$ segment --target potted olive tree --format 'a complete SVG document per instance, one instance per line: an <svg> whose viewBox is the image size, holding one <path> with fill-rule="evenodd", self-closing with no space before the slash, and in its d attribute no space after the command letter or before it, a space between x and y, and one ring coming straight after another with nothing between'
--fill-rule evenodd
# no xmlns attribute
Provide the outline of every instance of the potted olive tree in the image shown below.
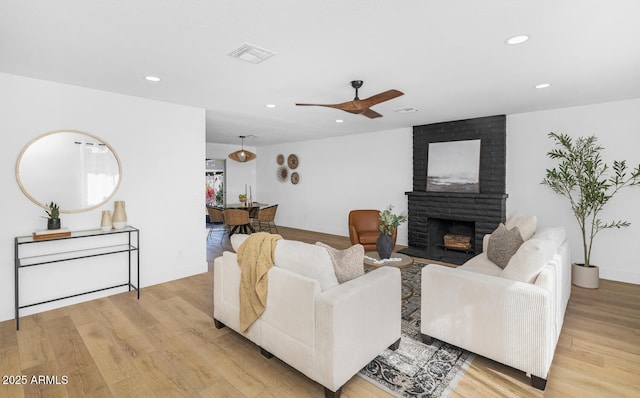
<svg viewBox="0 0 640 398"><path fill-rule="evenodd" d="M612 167L603 162L600 151L604 148L597 144L596 136L582 137L575 140L565 134L559 134L551 132L547 135L555 141L556 148L548 152L547 156L559 162L556 168L546 169L546 176L543 180L542 184L548 185L553 191L566 197L569 202L580 229L582 237L584 264L573 264L572 279L575 285L588 288L597 288L599 284L599 268L592 264L590 258L594 238L601 231L605 229L627 227L631 223L622 220L604 221L599 218L599 213L612 197L623 188L640 185L640 165L628 174L626 161L614 161Z"/></svg>

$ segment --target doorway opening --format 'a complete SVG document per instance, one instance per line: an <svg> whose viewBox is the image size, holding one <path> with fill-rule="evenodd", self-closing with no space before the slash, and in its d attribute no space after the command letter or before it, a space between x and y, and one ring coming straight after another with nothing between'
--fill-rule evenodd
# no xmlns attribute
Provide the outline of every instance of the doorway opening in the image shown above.
<svg viewBox="0 0 640 398"><path fill-rule="evenodd" d="M211 207L224 205L225 199L225 174L226 160L222 159L206 159L205 166L205 205Z"/></svg>

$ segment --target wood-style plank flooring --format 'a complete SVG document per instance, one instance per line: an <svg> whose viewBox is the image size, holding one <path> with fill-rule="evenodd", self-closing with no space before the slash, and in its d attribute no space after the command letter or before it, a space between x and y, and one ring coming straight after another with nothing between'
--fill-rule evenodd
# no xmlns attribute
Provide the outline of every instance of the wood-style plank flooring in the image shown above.
<svg viewBox="0 0 640 398"><path fill-rule="evenodd" d="M220 245L220 231L214 231L208 242L209 272L142 289L141 299L136 301L134 293L124 293L21 318L21 330L16 333L14 320L0 322L0 397L297 397L323 397L323 388L276 358L266 360L255 345L227 328L219 330L213 326L212 279L211 264L214 258L230 248L227 237ZM533 389L523 373L478 356L458 384L451 397L640 397L640 286L603 280L599 289L591 290L574 287L545 392ZM348 238L280 227L283 237L313 243L319 240L341 249L349 246ZM358 377L354 377L343 387L343 397L389 397L387 393ZM26 379L27 384L15 384Z"/></svg>

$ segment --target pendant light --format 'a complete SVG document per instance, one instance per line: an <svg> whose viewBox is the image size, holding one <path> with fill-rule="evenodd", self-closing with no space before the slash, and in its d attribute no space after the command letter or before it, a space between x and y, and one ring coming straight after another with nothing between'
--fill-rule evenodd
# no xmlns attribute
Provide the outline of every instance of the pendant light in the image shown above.
<svg viewBox="0 0 640 398"><path fill-rule="evenodd" d="M239 162L245 162L250 161L256 158L256 154L253 153L247 150L244 150L243 144L244 138L248 137L246 136L239 136L240 139L241 137L242 143L242 149L229 154L228 156L229 158Z"/></svg>

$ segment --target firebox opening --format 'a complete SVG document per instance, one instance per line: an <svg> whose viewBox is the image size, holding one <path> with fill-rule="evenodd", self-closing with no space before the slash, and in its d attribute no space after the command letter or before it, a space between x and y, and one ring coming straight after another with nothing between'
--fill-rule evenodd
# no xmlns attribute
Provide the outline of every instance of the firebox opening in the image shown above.
<svg viewBox="0 0 640 398"><path fill-rule="evenodd" d="M427 222L428 226L428 247L430 251L439 249L444 251L448 250L461 251L468 253L475 253L475 222L471 221L466 221L435 218L429 218Z"/></svg>

